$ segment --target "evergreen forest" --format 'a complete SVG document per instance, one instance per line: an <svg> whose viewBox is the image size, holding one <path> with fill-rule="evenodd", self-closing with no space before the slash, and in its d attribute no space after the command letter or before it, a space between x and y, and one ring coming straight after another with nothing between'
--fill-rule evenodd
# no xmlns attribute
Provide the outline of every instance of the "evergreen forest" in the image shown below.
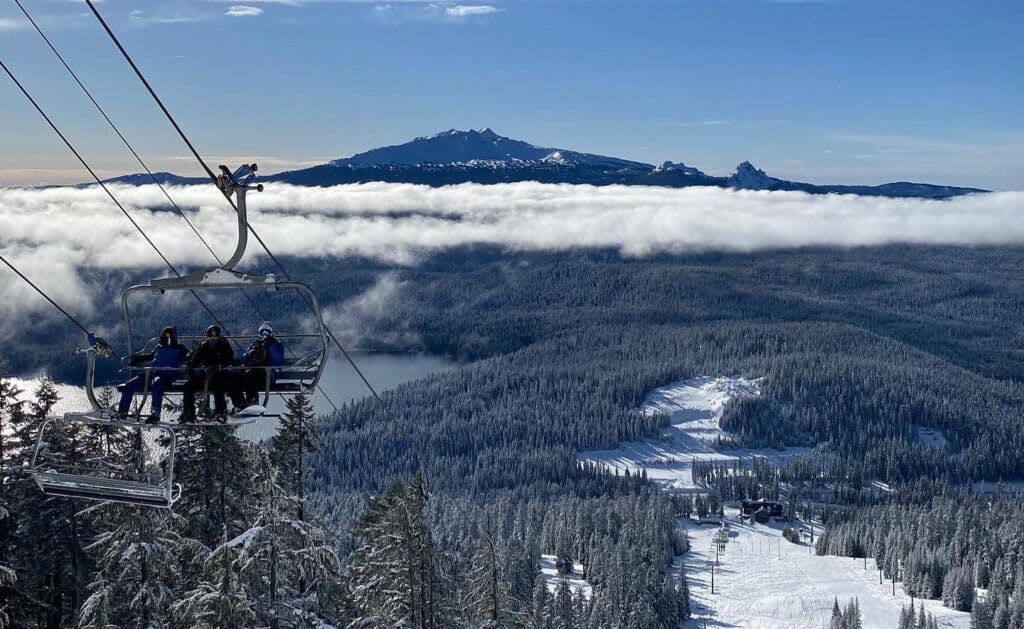
<svg viewBox="0 0 1024 629"><path fill-rule="evenodd" d="M1024 249L892 246L626 257L614 251L518 252L472 247L423 256L417 265L397 266L361 259L287 259L292 274L311 283L348 348L445 354L464 364L316 417L304 397L292 398L279 435L262 445L240 441L228 430L194 431L178 444L182 497L173 512L46 497L25 473L38 427L56 403L49 381L19 397L7 380L0 391L0 627L671 627L689 617L688 585L671 565L689 546L675 519L692 508L638 475L618 475L579 461L578 453L658 434L669 418L638 413L645 394L662 385L699 375L763 378L762 395L728 405L722 424L744 447L806 446L810 453L783 466L696 466L693 474L708 489L697 510L748 497L778 497L793 515L825 524L816 552L875 559L910 592L973 613L977 628L1024 627L1024 514L1009 482L1024 478L1024 342L1020 334L1024 295L1019 289ZM81 380L81 359L68 351L82 340L42 317L3 348L4 376L45 372L58 381ZM95 272L88 278L110 341L118 338L116 295L122 286L145 277ZM169 319L200 327L191 304L144 310L139 328L154 329ZM587 591L540 574L541 556L552 557L562 575L581 570ZM860 626L857 601L836 601L835 626ZM281 304L271 311L278 328L307 325L300 310ZM253 322L246 303L215 302L223 319ZM926 627L932 622L909 609L900 625ZM978 481L1007 484L993 494L973 490ZM100 447L100 436L87 431L74 438ZM938 444L921 438L921 430L942 431ZM116 364L100 374L104 382L116 379Z"/></svg>

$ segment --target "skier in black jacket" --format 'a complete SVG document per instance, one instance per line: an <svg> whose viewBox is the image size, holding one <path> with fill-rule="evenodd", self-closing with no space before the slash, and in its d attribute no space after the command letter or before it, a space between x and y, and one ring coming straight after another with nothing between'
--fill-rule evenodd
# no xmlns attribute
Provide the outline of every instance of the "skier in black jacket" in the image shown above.
<svg viewBox="0 0 1024 629"><path fill-rule="evenodd" d="M183 396L183 410L180 422L194 422L196 418L195 397L196 390L206 385L214 396L214 413L220 417L226 416L227 410L225 391L230 382L230 374L222 369L235 363L234 353L228 341L221 336L221 328L215 324L207 328L205 341L197 348L188 362L189 378L185 386Z"/></svg>

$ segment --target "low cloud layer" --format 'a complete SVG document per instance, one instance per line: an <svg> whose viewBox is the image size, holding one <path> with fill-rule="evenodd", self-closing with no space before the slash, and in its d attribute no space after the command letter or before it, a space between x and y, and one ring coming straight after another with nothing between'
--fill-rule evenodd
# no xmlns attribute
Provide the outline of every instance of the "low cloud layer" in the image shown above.
<svg viewBox="0 0 1024 629"><path fill-rule="evenodd" d="M529 182L497 185L466 184L437 188L417 185L373 183L312 189L271 183L263 193L250 193L250 220L276 254L296 256L363 256L410 266L433 252L470 244L488 244L521 251L614 248L629 256L706 250L741 251L807 246L864 246L903 243L971 245L1024 244L1024 192L1004 192L939 201L695 188L554 185ZM159 259L99 188L9 189L0 189L0 251L65 303L88 312L80 277L81 269L150 268L161 274ZM156 186L114 187L114 192L174 264L195 266L213 263L211 257L175 212L148 209L167 203ZM211 186L171 187L171 195L223 258L233 250L235 225L232 210ZM7 317L38 301L11 275L0 288L0 314Z"/></svg>

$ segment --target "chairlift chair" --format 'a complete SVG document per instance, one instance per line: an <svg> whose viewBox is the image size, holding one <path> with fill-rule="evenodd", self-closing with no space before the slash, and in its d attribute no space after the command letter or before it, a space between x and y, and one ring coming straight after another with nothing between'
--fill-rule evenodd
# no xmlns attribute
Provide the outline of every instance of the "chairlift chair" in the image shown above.
<svg viewBox="0 0 1024 629"><path fill-rule="evenodd" d="M85 354L87 359L85 388L91 410L46 419L41 426L30 465L30 473L41 490L49 495L167 508L171 508L181 495L182 487L175 482L174 463L178 429L204 428L212 424L147 424L116 417L98 401L95 389L96 357L110 357L114 351L101 339L89 334L87 349L75 351ZM244 289L272 291L294 291L308 307L317 328L313 334L278 334L281 339L305 339L315 341L318 349L274 367L245 367L265 370L266 376L262 399L264 407L272 394L284 397L315 391L325 368L328 355L328 336L318 300L309 285L291 280L283 281L273 274L252 275L233 270L244 254L247 242L246 192L252 189L262 191L263 185L249 185L255 175L256 164L244 165L232 173L223 165L217 185L227 197L235 195L238 212L238 240L233 256L222 265L178 277L161 278L127 288L122 294L121 304L129 357L135 352L128 299L135 294ZM80 442L80 436L119 432L130 444L105 452L86 452L91 441ZM165 388L165 397L181 396L188 376L186 368L178 368L179 376ZM129 376L143 375L142 402L148 396L151 367L130 365L125 368ZM244 416L228 423L232 426L253 421L256 417Z"/></svg>

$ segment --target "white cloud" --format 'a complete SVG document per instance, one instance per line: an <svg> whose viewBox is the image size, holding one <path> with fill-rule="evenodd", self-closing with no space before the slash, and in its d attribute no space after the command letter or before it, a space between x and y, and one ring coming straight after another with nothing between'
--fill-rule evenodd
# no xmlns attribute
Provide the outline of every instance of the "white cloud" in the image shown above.
<svg viewBox="0 0 1024 629"><path fill-rule="evenodd" d="M251 220L277 254L305 256L358 254L384 260L414 264L420 254L473 243L488 243L519 250L559 250L583 247L610 247L635 256L664 251L724 250L737 251L818 245L855 246L902 242L941 244L1024 244L1024 192L1008 192L969 196L943 201L698 188L675 189L655 187L522 183L493 185L465 184L435 188L420 185L373 183L311 188L269 183L265 192L250 195ZM0 250L15 257L45 248L56 262L91 268L157 267L159 260L100 190L95 188L0 189ZM174 213L142 209L164 203L156 186L113 186L115 193L175 263L208 263L202 247ZM172 187L172 195L219 250L226 252L233 248L234 224L228 207L211 186Z"/></svg>
<svg viewBox="0 0 1024 629"><path fill-rule="evenodd" d="M965 196L944 201L696 188L568 185L527 182L495 185L465 184L435 188L420 185L375 183L309 188L270 183L265 192L250 194L250 221L277 255L311 257L357 255L402 264L414 264L431 253L465 245L486 244L518 251L557 251L578 248L610 248L632 257L664 252L745 251L808 246L870 246L897 243L972 245L1024 244L1024 191ZM163 274L162 263L100 189L96 188L0 189L0 251L63 304L85 315L91 310L81 272L90 269L150 269ZM115 186L111 189L175 265L211 265L212 259L176 213L146 210L166 202L156 185L137 187ZM223 258L234 248L235 224L231 210L212 186L170 187L171 195ZM20 318L49 309L43 301L0 268L0 318L16 327ZM383 281L370 299L351 304L335 315L354 320L367 306L384 302L396 287ZM245 268L259 252L253 244Z"/></svg>
<svg viewBox="0 0 1024 629"><path fill-rule="evenodd" d="M226 15L232 17L252 17L261 15L263 12L263 8L241 5L234 5L229 7L225 14Z"/></svg>
<svg viewBox="0 0 1024 629"><path fill-rule="evenodd" d="M8 18L0 18L0 32L19 30L28 25L26 21Z"/></svg>
<svg viewBox="0 0 1024 629"><path fill-rule="evenodd" d="M405 286L404 282L398 281L394 273L385 273L378 278L377 282L363 293L338 305L332 305L324 310L323 315L325 320L334 333L347 345L358 345L362 337L362 331L367 329L369 323L380 319L382 315L390 311L395 303L401 301L401 293ZM404 329L392 329L385 336L372 339L377 342L383 342L392 347L414 347L420 345L420 338L414 332Z"/></svg>
<svg viewBox="0 0 1024 629"><path fill-rule="evenodd" d="M412 21L446 23L463 23L473 17L496 13L503 10L489 5L456 5L449 1L438 1L422 3L414 1L398 2L393 1L375 5L373 14L376 19L385 23L398 24Z"/></svg>
<svg viewBox="0 0 1024 629"><path fill-rule="evenodd" d="M496 7L488 5L457 5L445 8L445 11L448 16L457 17L465 17L485 15L502 11Z"/></svg>
<svg viewBox="0 0 1024 629"><path fill-rule="evenodd" d="M195 23L203 20L204 16L197 14L186 14L178 12L172 12L161 9L155 14L151 15L139 9L135 9L131 11L129 18L132 22L139 25L168 24L176 24Z"/></svg>

